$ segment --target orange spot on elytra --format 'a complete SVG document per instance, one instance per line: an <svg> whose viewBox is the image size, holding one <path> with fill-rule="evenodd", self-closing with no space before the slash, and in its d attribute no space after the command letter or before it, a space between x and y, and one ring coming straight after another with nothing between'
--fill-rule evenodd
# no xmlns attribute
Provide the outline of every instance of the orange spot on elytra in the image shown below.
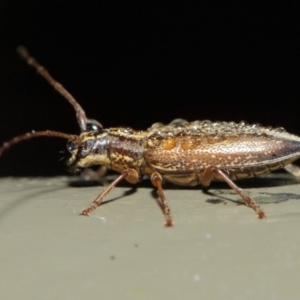
<svg viewBox="0 0 300 300"><path fill-rule="evenodd" d="M175 138L171 137L168 137L164 143L163 147L164 147L165 150L169 150L173 149L176 145L176 143Z"/></svg>
<svg viewBox="0 0 300 300"><path fill-rule="evenodd" d="M196 142L192 140L188 139L186 140L184 140L181 144L181 148L184 150L189 150L194 148L199 144Z"/></svg>

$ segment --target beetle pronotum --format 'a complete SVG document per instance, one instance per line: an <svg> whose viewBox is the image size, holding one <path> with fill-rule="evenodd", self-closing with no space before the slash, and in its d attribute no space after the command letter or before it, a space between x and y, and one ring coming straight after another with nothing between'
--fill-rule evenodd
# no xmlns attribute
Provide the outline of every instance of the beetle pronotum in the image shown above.
<svg viewBox="0 0 300 300"><path fill-rule="evenodd" d="M18 136L3 144L0 150L0 155L13 145L22 141L41 136L56 137L67 139L67 148L71 155L66 165L72 170L76 171L94 165L99 165L107 169L111 169L121 174L80 214L86 216L92 213L101 204L104 197L124 178L131 183L137 183L144 174L149 175L153 184L157 188L165 218L165 226L172 226L173 222L168 204L163 192L162 185L164 180L180 185L191 186L201 184L204 188L208 187L212 180L223 180L244 200L245 204L253 209L259 218L264 218L265 214L261 207L241 189L234 184L233 180L252 177L278 169L284 168L296 176L300 175L299 168L290 164L300 157L300 138L287 132L281 128L272 129L256 125L248 125L244 123L200 121L188 122L182 119L176 119L169 124L155 123L147 131L136 131L130 128L114 128L104 129L100 122L87 119L85 112L72 95L45 70L28 52L24 47L20 47L16 50L26 61L30 65L56 89L75 109L78 123L81 131L80 135L68 134L51 130L33 132Z"/></svg>

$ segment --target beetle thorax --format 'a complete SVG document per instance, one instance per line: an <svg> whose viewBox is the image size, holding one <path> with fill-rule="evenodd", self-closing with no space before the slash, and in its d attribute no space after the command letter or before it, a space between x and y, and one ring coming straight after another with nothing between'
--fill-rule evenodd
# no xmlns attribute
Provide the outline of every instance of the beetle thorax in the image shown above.
<svg viewBox="0 0 300 300"><path fill-rule="evenodd" d="M104 130L101 132L83 132L80 136L81 143L78 145L68 141L67 148L72 155L67 164L72 171L77 170L95 165L101 165L114 170L120 172L127 168L132 168L139 172L144 161L143 158L143 144L144 132L134 132L130 129L124 128L113 128Z"/></svg>

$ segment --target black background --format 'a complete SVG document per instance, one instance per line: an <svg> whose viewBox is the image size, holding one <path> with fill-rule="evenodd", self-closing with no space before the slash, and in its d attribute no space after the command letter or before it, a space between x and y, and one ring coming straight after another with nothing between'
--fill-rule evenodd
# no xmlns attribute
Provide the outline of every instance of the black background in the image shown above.
<svg viewBox="0 0 300 300"><path fill-rule="evenodd" d="M288 5L275 4L270 1L259 5L242 3L230 6L227 2L191 5L174 2L143 2L135 3L108 1L6 1L0 2L0 106L1 118L0 141L5 141L17 135L33 130L49 129L78 134L78 128L73 108L38 75L18 57L14 49L20 44L25 45L30 51L78 100L90 118L96 118L106 127L126 125L138 129L145 129L157 121L167 123L179 116L188 120L205 119L231 121L245 120L250 123L258 122L264 125L281 126L300 136L299 100L300 96L300 43L299 6L296 1L290 1ZM52 175L67 174L64 165L58 161L62 155L59 150L65 150L65 140L41 138L15 145L0 158L0 176L17 175Z"/></svg>

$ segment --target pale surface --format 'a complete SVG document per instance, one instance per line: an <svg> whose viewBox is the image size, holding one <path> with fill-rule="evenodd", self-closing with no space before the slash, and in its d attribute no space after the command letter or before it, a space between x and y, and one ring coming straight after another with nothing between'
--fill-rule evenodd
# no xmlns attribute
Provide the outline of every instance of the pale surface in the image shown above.
<svg viewBox="0 0 300 300"><path fill-rule="evenodd" d="M238 196L222 184L214 183L211 190L215 195L206 195L199 189L166 188L165 192L169 202L175 222L175 228L164 228L162 214L153 194L153 189L147 184L141 184L135 192L129 193L131 187L124 184L111 192L105 200L114 200L97 209L91 217L78 216L79 212L88 205L103 188L99 186L89 187L73 187L68 185L71 179L63 177L45 179L27 178L20 179L6 178L0 180L0 226L1 244L0 299L99 299L286 299L300 299L300 185L293 181L289 175L278 174L273 177L237 182L259 201L269 218L259 221L251 209L220 198L239 200Z"/></svg>

